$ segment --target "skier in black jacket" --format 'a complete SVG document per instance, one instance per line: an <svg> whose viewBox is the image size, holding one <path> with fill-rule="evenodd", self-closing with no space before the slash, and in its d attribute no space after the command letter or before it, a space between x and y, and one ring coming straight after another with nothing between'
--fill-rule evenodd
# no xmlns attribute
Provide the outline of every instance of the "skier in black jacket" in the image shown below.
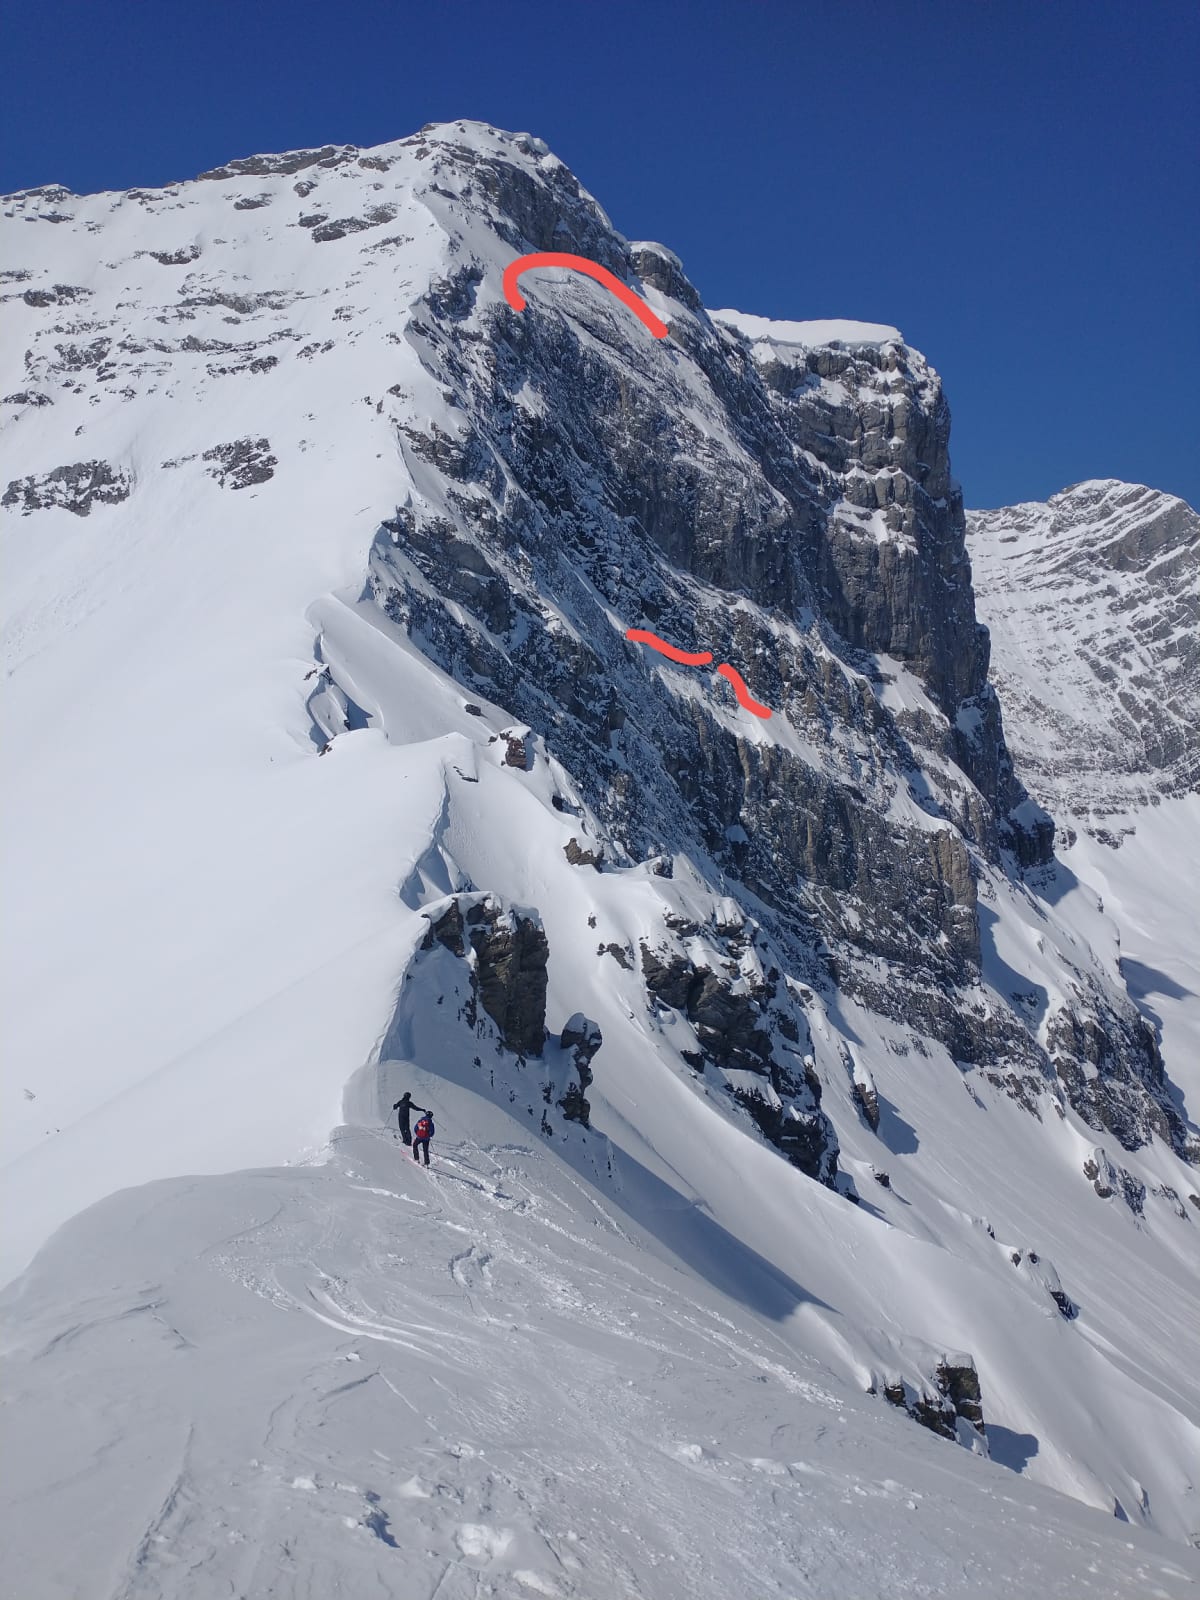
<svg viewBox="0 0 1200 1600"><path fill-rule="evenodd" d="M394 1104L392 1109L398 1112L398 1119L400 1135L406 1147L411 1146L412 1141L410 1117L413 1109L421 1109L414 1107L409 1090L405 1092L402 1097Z"/></svg>

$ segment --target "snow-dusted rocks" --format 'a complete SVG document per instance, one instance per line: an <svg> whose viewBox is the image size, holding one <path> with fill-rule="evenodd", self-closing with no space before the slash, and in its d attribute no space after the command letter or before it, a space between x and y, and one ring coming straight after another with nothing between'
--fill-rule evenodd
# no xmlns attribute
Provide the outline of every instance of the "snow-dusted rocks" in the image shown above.
<svg viewBox="0 0 1200 1600"><path fill-rule="evenodd" d="M0 505L17 508L23 515L58 506L80 517L87 517L94 505L115 505L128 498L133 486L129 474L102 461L86 461L58 467L42 474L36 474L9 482L0 498Z"/></svg>
<svg viewBox="0 0 1200 1600"><path fill-rule="evenodd" d="M575 1012L568 1020L561 1031L560 1042L564 1049L574 1049L579 1060L585 1065L589 1064L602 1043L602 1034L599 1025L589 1019L582 1012Z"/></svg>
<svg viewBox="0 0 1200 1600"><path fill-rule="evenodd" d="M560 1037L560 1048L570 1052L578 1082L569 1082L558 1102L565 1118L588 1125L590 1106L585 1094L593 1078L592 1063L604 1040L600 1026L577 1011L567 1020Z"/></svg>
<svg viewBox="0 0 1200 1600"><path fill-rule="evenodd" d="M202 459L209 464L209 473L221 487L237 491L270 481L278 462L270 452L270 442L267 438L244 439L213 446L202 453Z"/></svg>
<svg viewBox="0 0 1200 1600"><path fill-rule="evenodd" d="M695 1049L682 1051L683 1058L699 1073L711 1066L769 1139L800 1169L833 1188L837 1179L837 1140L832 1125L820 1109L821 1088L809 1058L801 1059L797 1048L805 1023L774 968L765 976L757 963L746 972L743 962L722 962L733 979L668 947L656 952L643 942L640 953L643 981L654 1002L678 1013L694 1030ZM713 930L720 944L710 948L710 962L746 953L745 929Z"/></svg>
<svg viewBox="0 0 1200 1600"><path fill-rule="evenodd" d="M435 941L459 957L471 956L471 984L483 1009L495 1024L504 1047L521 1056L541 1054L545 1036L546 972L549 949L544 929L536 915L516 910L506 911L486 896L457 896L435 918L432 914L423 949L432 949Z"/></svg>

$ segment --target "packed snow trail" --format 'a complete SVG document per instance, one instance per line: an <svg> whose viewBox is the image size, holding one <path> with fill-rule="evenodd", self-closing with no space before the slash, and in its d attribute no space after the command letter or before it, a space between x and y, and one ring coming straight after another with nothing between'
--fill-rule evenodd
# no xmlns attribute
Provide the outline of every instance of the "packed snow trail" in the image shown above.
<svg viewBox="0 0 1200 1600"><path fill-rule="evenodd" d="M11 1573L36 1571L46 1600L203 1600L223 1593L272 1600L406 1594L465 1600L487 1595L725 1600L732 1594L826 1600L831 1594L1110 1600L1194 1595L1200 1558L1038 1487L930 1435L788 1348L785 1337L649 1244L641 1227L516 1121L476 1099L472 1140L443 1140L427 1173L388 1129L340 1128L326 1165L157 1183L111 1197L70 1223L3 1299L10 1422L5 1453L22 1468L0 1524ZM460 1127L467 1097L448 1092L448 1110Z"/></svg>

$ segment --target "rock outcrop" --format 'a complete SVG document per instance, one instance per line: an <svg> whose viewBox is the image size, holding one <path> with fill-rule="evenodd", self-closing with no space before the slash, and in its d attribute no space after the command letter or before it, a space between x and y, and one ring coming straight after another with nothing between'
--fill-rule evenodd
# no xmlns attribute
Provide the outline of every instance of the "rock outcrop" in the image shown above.
<svg viewBox="0 0 1200 1600"><path fill-rule="evenodd" d="M591 1063L604 1042L600 1026L579 1012L573 1014L564 1027L560 1036L561 1049L570 1053L578 1081L567 1086L558 1102L564 1118L588 1126L590 1108L585 1094L593 1078Z"/></svg>
<svg viewBox="0 0 1200 1600"><path fill-rule="evenodd" d="M270 442L267 438L243 439L217 445L203 452L203 460L210 463L209 473L223 489L239 490L271 481L278 462L270 450Z"/></svg>
<svg viewBox="0 0 1200 1600"><path fill-rule="evenodd" d="M966 1439L962 1442L987 1439L978 1372L971 1356L959 1354L940 1358L926 1382L916 1383L894 1376L883 1383L883 1395L890 1403L906 1410L919 1424L949 1440L962 1439L962 1427L966 1428Z"/></svg>
<svg viewBox="0 0 1200 1600"><path fill-rule="evenodd" d="M472 987L480 1005L496 1027L503 1046L520 1056L540 1056L545 1038L548 944L542 924L530 912L504 911L487 895L456 896L430 925L422 947L429 950L438 942L460 958L473 951Z"/></svg>
<svg viewBox="0 0 1200 1600"><path fill-rule="evenodd" d="M810 1056L801 1056L786 1041L799 1041L808 1026L779 981L777 968L771 981L754 982L726 975L669 949L656 951L643 943L640 950L643 981L652 1000L681 1014L694 1028L698 1049L681 1053L697 1073L710 1068L769 1140L798 1168L830 1187L838 1186L838 1141L832 1124L821 1109L821 1087ZM747 931L739 927L723 936L726 954L743 950Z"/></svg>
<svg viewBox="0 0 1200 1600"><path fill-rule="evenodd" d="M86 461L58 467L44 473L31 475L9 482L0 500L4 507L16 507L25 515L37 510L59 507L81 517L88 516L94 505L117 505L129 497L132 487L131 475L105 461ZM46 403L43 397L18 396L13 398L36 404Z"/></svg>

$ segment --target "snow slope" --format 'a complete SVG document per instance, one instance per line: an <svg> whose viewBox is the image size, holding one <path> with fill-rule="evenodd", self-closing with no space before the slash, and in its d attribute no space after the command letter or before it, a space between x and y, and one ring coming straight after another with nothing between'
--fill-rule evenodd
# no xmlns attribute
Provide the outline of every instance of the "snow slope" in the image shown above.
<svg viewBox="0 0 1200 1600"><path fill-rule="evenodd" d="M1179 1593L1199 1528L1200 1363L1180 1360L1180 1331L1200 1325L1193 1221L1173 1203L1192 1175L1165 1142L1111 1155L1144 1190L1143 1210L1097 1195L1082 1169L1101 1137L1058 1101L1034 1117L998 1085L859 1003L794 982L817 1078L862 1206L787 1165L713 1070L688 1066L697 1036L682 1013L648 1001L636 950L667 935L710 966L725 960L716 930L756 910L706 862L677 857L670 880L616 853L604 872L569 864L572 836L610 845L568 771L530 734L528 766L507 762L512 710L463 691L370 597L371 564L395 510L442 492L384 402L454 440L460 427L430 349L431 304L458 315L445 275L471 257L485 311L512 254L427 175L439 142L512 164L536 182L558 169L538 142L463 123L373 151L259 159L168 191L77 197L47 190L15 200L2 391L18 397L4 435L5 547L4 841L6 1058L0 1186L7 1277L84 1206L4 1298L10 1438L26 1473L0 1511L9 1545L50 1595L306 1594L395 1581L388 1529L444 1600L458 1593L728 1593L765 1568L778 1593ZM551 949L545 1020L553 1034L581 1008L602 1027L588 1132L531 1118L545 1066L517 1063L468 1012L468 964L422 946L430 918L459 890L538 910ZM1077 874L1034 887L985 871L980 1006L1024 994L1041 1024L1081 979L1120 988L1116 924ZM880 1397L884 1386L927 1387L940 1355L975 1358L993 1461L927 1434ZM414 1175L379 1128L400 1085L412 1083L437 1107L457 1169ZM118 464L133 492L87 506L57 468L86 459ZM734 985L783 956L756 931ZM782 715L746 739L810 748ZM552 291L575 317L597 288L564 279ZM932 708L899 668L883 692ZM855 1084L878 1094L879 1127L862 1120Z"/></svg>
<svg viewBox="0 0 1200 1600"><path fill-rule="evenodd" d="M1125 815L1129 830L1118 850L1083 831L1062 859L1081 881L1097 889L1120 929L1119 965L1143 1012L1159 1032L1164 1058L1171 1062L1172 1078L1193 1121L1200 1110L1200 940L1197 936L1196 886L1200 881L1200 794L1165 799L1159 806Z"/></svg>
<svg viewBox="0 0 1200 1600"><path fill-rule="evenodd" d="M418 1172L391 1135L341 1128L324 1165L159 1183L121 1193L69 1224L6 1301L21 1323L20 1349L7 1356L8 1446L22 1462L3 1527L10 1571L39 1574L37 1593L58 1596L323 1596L331 1593L532 1596L655 1595L659 1600L749 1593L821 1600L830 1595L1184 1600L1200 1575L1196 1555L1082 1507L938 1440L796 1354L787 1314L807 1299L797 1284L717 1242L723 1281L670 1253L646 1218L702 1249L715 1229L704 1213L658 1188L657 1219L633 1164L618 1157L625 1193L598 1194L581 1147L568 1162L497 1109L431 1075L417 1080L467 1138L440 1146L434 1169ZM70 1463L54 1447L65 1433L74 1445Z"/></svg>

